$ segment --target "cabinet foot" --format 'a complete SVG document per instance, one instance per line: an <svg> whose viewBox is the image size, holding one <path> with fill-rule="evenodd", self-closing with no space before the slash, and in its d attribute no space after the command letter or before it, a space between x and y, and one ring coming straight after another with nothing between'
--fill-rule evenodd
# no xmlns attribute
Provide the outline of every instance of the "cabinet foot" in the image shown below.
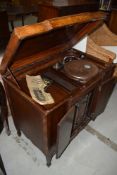
<svg viewBox="0 0 117 175"><path fill-rule="evenodd" d="M21 131L19 130L17 130L17 134L20 138L21 135Z"/></svg>
<svg viewBox="0 0 117 175"><path fill-rule="evenodd" d="M46 164L49 168L51 165L51 163L52 157L48 156L46 156Z"/></svg>
<svg viewBox="0 0 117 175"><path fill-rule="evenodd" d="M5 120L4 123L4 127L7 135L10 136L11 132L9 126L8 120Z"/></svg>

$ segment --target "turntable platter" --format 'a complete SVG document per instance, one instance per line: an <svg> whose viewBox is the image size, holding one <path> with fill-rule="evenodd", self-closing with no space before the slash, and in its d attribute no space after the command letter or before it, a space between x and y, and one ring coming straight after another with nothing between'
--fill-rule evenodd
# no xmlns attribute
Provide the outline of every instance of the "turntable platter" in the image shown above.
<svg viewBox="0 0 117 175"><path fill-rule="evenodd" d="M67 76L72 79L79 81L82 83L86 83L87 82L92 78L98 74L99 70L97 66L93 63L86 60L73 60L69 62L67 62L64 66L64 70Z"/></svg>

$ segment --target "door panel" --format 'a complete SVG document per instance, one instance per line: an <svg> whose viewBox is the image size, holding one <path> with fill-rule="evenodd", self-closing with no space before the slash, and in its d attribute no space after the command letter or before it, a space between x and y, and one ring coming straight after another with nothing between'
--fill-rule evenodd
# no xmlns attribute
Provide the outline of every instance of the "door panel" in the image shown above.
<svg viewBox="0 0 117 175"><path fill-rule="evenodd" d="M72 128L73 122L74 117L75 107L72 107L65 115L58 124L57 129L57 146L56 157L59 158L62 154L68 145L70 141Z"/></svg>
<svg viewBox="0 0 117 175"><path fill-rule="evenodd" d="M87 123L84 121L87 121L88 117L87 113L88 109L89 101L92 93L90 93L87 95L78 102L75 106L75 113L73 125L72 131L72 135L75 135L73 134L81 130L82 126L83 128L85 123Z"/></svg>
<svg viewBox="0 0 117 175"><path fill-rule="evenodd" d="M83 99L75 105L75 115L73 125L73 133L74 131L75 130L79 128L84 118L84 116L87 104L87 98L84 99L86 100Z"/></svg>

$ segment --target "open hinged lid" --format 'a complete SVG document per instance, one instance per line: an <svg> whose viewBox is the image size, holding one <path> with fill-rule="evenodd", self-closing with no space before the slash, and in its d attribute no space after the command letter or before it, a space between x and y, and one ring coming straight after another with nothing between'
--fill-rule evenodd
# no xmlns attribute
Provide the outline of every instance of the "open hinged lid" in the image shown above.
<svg viewBox="0 0 117 175"><path fill-rule="evenodd" d="M41 55L41 61L43 58L44 54L55 53L71 47L84 37L84 36L89 34L90 33L103 23L103 21L106 17L106 14L101 12L93 12L91 13L84 13L68 16L55 18L53 19L43 21L43 22L25 26L15 28L12 34L1 64L0 70L1 74L5 74L5 73L9 67L12 71L14 67L16 68L36 62L38 60L39 62L40 57L38 56L33 56L36 55ZM18 66L13 66L16 65Z"/></svg>

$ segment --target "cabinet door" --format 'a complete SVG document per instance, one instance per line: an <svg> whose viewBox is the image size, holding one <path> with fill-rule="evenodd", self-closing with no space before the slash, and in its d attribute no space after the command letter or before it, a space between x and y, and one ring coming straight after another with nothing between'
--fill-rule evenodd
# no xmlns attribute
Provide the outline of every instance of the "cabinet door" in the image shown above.
<svg viewBox="0 0 117 175"><path fill-rule="evenodd" d="M92 101L90 108L90 113L89 115L91 116L92 120L95 120L96 117L104 111L108 102L109 98L110 97L114 87L116 83L116 79L114 78L112 78L110 79L105 82L100 86L98 87L93 96Z"/></svg>
<svg viewBox="0 0 117 175"><path fill-rule="evenodd" d="M88 94L78 102L75 106L75 114L73 123L72 134L73 136L76 132L77 133L82 129L84 128L85 124L89 119L87 114L89 102L90 96L91 98L91 93Z"/></svg>
<svg viewBox="0 0 117 175"><path fill-rule="evenodd" d="M72 107L65 115L58 124L57 129L57 146L56 157L59 158L64 151L68 145L70 141L72 128L74 116L75 107Z"/></svg>

